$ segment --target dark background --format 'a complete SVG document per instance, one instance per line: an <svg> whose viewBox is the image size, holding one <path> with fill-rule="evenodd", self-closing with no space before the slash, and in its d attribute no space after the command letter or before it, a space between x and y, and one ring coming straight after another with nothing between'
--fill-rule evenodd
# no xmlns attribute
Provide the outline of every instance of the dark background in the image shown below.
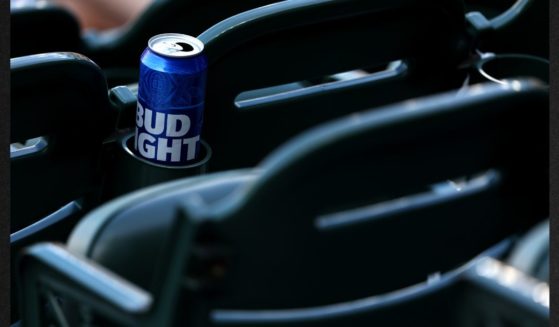
<svg viewBox="0 0 559 327"><path fill-rule="evenodd" d="M9 146L9 94L10 96L9 87L9 35L10 31L9 0L0 0L0 166L0 241L0 327L8 326L9 322L9 271L9 199L9 156L8 152Z"/></svg>

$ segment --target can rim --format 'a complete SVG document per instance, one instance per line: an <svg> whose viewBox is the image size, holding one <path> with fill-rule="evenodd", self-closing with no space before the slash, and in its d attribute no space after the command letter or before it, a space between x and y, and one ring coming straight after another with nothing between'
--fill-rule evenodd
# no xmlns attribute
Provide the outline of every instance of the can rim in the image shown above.
<svg viewBox="0 0 559 327"><path fill-rule="evenodd" d="M162 33L164 34L159 34L152 37L148 40L148 45L149 49L158 54L166 57L177 58L184 58L193 56L197 55L203 51L204 47L204 43L195 37L184 34L176 33ZM157 47L158 44L166 39L175 39L175 41L180 41L185 43L191 46L193 50L185 51L174 51L170 52L165 50L171 49L173 47Z"/></svg>

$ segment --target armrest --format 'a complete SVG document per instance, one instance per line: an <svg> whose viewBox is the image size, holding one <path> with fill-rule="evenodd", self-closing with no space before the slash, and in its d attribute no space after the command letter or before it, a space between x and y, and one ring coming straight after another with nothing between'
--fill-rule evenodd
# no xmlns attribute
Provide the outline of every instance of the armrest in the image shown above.
<svg viewBox="0 0 559 327"><path fill-rule="evenodd" d="M192 217L199 217L202 205L198 197L189 197L177 209L177 213L173 222L173 227L165 245L165 255L160 258L155 278L156 282L150 293L138 287L91 261L73 254L61 246L51 243L40 243L29 248L23 252L19 267L22 280L22 322L25 327L34 327L45 326L43 304L44 298L49 300L55 317L58 321L58 325L67 325L66 318L56 299L55 294L90 308L105 318L124 326L167 326L172 323L175 307L180 291L180 286L187 264L187 259L195 239L200 220Z"/></svg>
<svg viewBox="0 0 559 327"><path fill-rule="evenodd" d="M517 0L511 7L497 16L490 19L487 19L484 15L479 12L471 12L466 14L466 19L469 23L477 32L481 34L494 30L502 30L520 18L528 9L534 0Z"/></svg>
<svg viewBox="0 0 559 327"><path fill-rule="evenodd" d="M547 325L549 320L549 306L550 302L549 293L549 285L545 282L536 279L511 266L491 257L487 257L481 259L472 270L471 268L465 277L469 284L477 295L476 302L484 308L484 311L490 311L495 315L502 315L511 317L516 316L519 326L530 325Z"/></svg>
<svg viewBox="0 0 559 327"><path fill-rule="evenodd" d="M24 326L43 326L43 313L41 309L41 298L45 293L54 292L61 294L68 298L86 304L100 313L114 321L127 325L137 325L143 314L148 313L153 305L153 300L150 294L91 261L79 257L69 252L62 246L51 243L40 243L29 248L23 253L20 268L23 281L22 286L23 293L22 316Z"/></svg>

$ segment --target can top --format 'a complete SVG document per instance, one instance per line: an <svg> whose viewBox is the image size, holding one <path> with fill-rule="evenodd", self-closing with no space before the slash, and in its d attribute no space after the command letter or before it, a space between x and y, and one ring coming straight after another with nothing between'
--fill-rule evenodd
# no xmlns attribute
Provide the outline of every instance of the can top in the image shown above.
<svg viewBox="0 0 559 327"><path fill-rule="evenodd" d="M167 33L154 36L148 40L148 44L149 48L156 53L167 57L182 58L194 56L202 52L204 48L204 44L196 38L188 35L175 33Z"/></svg>

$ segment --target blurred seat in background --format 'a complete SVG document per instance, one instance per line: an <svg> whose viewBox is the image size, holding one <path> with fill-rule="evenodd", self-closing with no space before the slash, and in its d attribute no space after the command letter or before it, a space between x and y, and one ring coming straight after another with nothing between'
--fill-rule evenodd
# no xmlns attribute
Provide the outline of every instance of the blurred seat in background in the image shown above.
<svg viewBox="0 0 559 327"><path fill-rule="evenodd" d="M136 1L127 15L131 16L129 23L119 28L103 31L88 30L82 37L78 19L66 8L44 1L21 1L13 0L11 11L11 53L13 57L37 53L57 51L73 51L85 54L106 70L110 86L133 82L138 76L137 66L139 57L149 37L160 33L175 32L197 35L217 22L240 12L275 2L274 0L256 0L228 1L224 0L200 1L160 0L152 2L142 11L148 0ZM531 53L543 57L548 57L548 3L543 0L518 0L512 5L498 0L480 3L476 0L465 0L467 10L478 10L491 20L491 24L480 24L488 28L481 39L482 51L513 52ZM60 0L85 7L92 5L91 1L82 1ZM119 2L125 3L129 0L107 2L114 6ZM448 7L444 2L440 2L442 7ZM455 21L458 23L463 19L459 18ZM305 2L305 0L287 2ZM109 9L98 10L102 12Z"/></svg>
<svg viewBox="0 0 559 327"><path fill-rule="evenodd" d="M448 272L509 235L523 230L547 217L548 153L548 88L533 81L517 81L512 85L483 84L471 86L459 94L453 92L402 103L344 118L315 128L292 140L269 156L256 170L219 173L157 186L134 193L104 205L88 215L73 232L67 244L69 250L86 257L126 279L126 283L101 270L65 253L64 248L39 244L22 265L24 287L41 283L41 290L50 290L61 297L90 307L107 318L122 322L167 325L177 317L181 323L196 322L203 325L228 323L219 312L252 311L254 319L267 320L260 310L277 310L293 325L309 323L289 315L292 309L343 303L395 290L421 282L429 275ZM25 287L25 317L30 327L45 318L37 287ZM466 176L466 181L457 188L440 187L438 183ZM181 296L179 313L174 305L177 296ZM337 320L331 325L348 325Z"/></svg>
<svg viewBox="0 0 559 327"><path fill-rule="evenodd" d="M191 1L175 0L158 0L153 2L138 17L122 27L105 32L89 31L82 35L78 20L69 10L63 7L43 2L37 2L33 5L11 6L11 56L15 57L32 54L56 51L72 51L82 53L90 58L103 68L107 75L109 86L128 83L137 79L138 75L139 58L150 37L162 33L174 32L197 35L214 24L237 13L274 2L276 0L243 0L239 1L219 0L206 1L202 0ZM91 1L79 1L86 5Z"/></svg>
<svg viewBox="0 0 559 327"><path fill-rule="evenodd" d="M53 53L15 58L11 60L11 127L10 131L11 153L10 163L11 175L11 267L15 269L21 248L35 242L47 240L60 240L66 236L83 212L97 204L102 180L100 161L103 139L107 137L114 122L110 113L105 79L99 67L83 56L72 53ZM14 299L17 289L12 282L12 317L17 317L17 303ZM15 280L17 274L11 273Z"/></svg>
<svg viewBox="0 0 559 327"><path fill-rule="evenodd" d="M12 231L18 230L66 205L70 202L98 192L100 171L98 162L102 147L102 140L109 135L114 124L109 107L105 78L97 65L85 57L74 53L51 53L15 58L11 60L11 127L10 143L21 143L11 150L12 212ZM39 141L25 143L39 137Z"/></svg>

